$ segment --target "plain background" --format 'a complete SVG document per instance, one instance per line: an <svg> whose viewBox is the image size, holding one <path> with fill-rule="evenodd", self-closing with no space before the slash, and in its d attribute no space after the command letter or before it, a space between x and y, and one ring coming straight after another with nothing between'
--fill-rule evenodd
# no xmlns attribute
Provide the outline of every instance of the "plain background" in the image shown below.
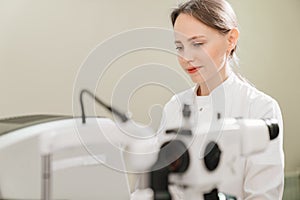
<svg viewBox="0 0 300 200"><path fill-rule="evenodd" d="M20 115L44 113L45 114L72 114L72 92L77 73L81 65L90 52L99 44L108 38L123 31L135 28L151 27L172 28L169 19L170 10L180 1L174 0L153 1L147 0L50 0L0 0L0 89L1 93L0 108L0 118ZM299 79L300 71L300 61L299 57L300 47L300 0L253 0L249 1L229 0L238 16L241 32L238 52L240 67L239 71L259 89L275 98L279 103L282 110L285 128L284 133L284 147L286 158L286 171L293 171L300 167L299 146L300 137L298 123L299 125L300 101ZM135 92L130 101L130 108L134 118L138 121L145 123L150 123L152 117L156 125L161 108L168 100L172 94L163 88L151 85ZM125 56L113 65L117 67L128 68L149 62L161 63L172 67L180 73L184 73L178 64L175 56L164 52L148 51L142 51ZM100 96L105 100L109 100L108 92L113 85L106 85ZM99 108L99 115L109 115ZM119 78L112 75L111 79Z"/></svg>

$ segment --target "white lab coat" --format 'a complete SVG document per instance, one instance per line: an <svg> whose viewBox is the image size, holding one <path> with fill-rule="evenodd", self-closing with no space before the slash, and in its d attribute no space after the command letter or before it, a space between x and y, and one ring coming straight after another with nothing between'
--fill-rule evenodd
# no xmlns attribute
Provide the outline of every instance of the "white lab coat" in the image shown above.
<svg viewBox="0 0 300 200"><path fill-rule="evenodd" d="M274 118L278 120L280 129L279 138L271 142L266 151L240 160L240 165L244 170L244 175L237 181L233 184L228 185L224 184L218 189L229 194L235 194L246 200L260 199L269 200L277 200L282 199L284 182L284 164L283 141L283 125L281 112L278 104L274 99L258 90L254 87L239 78L233 71L228 78L223 83L213 90L209 96L196 96L196 92L197 86L173 96L171 100L165 105L162 122L160 129L163 130L164 128L173 127L180 125L182 113L182 109L181 105L184 103L195 106L198 115L196 123L201 123L201 121L212 120L216 112L220 112L223 117L238 117L259 119L264 118ZM171 188L171 192L175 199L182 199L180 192L177 188Z"/></svg>

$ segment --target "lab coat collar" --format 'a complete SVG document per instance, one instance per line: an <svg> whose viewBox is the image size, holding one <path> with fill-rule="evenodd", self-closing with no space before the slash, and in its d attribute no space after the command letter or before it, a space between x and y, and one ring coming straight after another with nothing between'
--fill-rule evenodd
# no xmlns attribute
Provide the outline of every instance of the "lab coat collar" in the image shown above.
<svg viewBox="0 0 300 200"><path fill-rule="evenodd" d="M236 77L236 75L235 73L231 71L227 79L213 90L209 95L205 96L197 96L197 90L199 86L198 83L193 89L193 103L194 103L199 106L203 106L208 105L206 106L213 104L220 110L224 109L226 100L227 99L226 96L230 87L234 81Z"/></svg>

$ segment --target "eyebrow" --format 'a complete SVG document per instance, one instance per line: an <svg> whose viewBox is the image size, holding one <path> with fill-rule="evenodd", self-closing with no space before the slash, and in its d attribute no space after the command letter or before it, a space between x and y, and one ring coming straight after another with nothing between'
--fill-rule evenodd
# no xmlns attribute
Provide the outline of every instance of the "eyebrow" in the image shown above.
<svg viewBox="0 0 300 200"><path fill-rule="evenodd" d="M189 41L200 38L205 38L205 36L201 35L196 35L198 36L194 36L188 39L188 41ZM175 43L181 43L181 41L176 40Z"/></svg>

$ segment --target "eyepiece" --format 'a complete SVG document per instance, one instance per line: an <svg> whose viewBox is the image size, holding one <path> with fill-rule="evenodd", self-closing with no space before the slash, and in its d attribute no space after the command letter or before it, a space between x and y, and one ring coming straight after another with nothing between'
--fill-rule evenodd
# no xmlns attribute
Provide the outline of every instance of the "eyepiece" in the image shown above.
<svg viewBox="0 0 300 200"><path fill-rule="evenodd" d="M265 122L268 127L269 131L270 140L272 140L278 137L279 133L279 126L277 120L273 119L265 119Z"/></svg>

